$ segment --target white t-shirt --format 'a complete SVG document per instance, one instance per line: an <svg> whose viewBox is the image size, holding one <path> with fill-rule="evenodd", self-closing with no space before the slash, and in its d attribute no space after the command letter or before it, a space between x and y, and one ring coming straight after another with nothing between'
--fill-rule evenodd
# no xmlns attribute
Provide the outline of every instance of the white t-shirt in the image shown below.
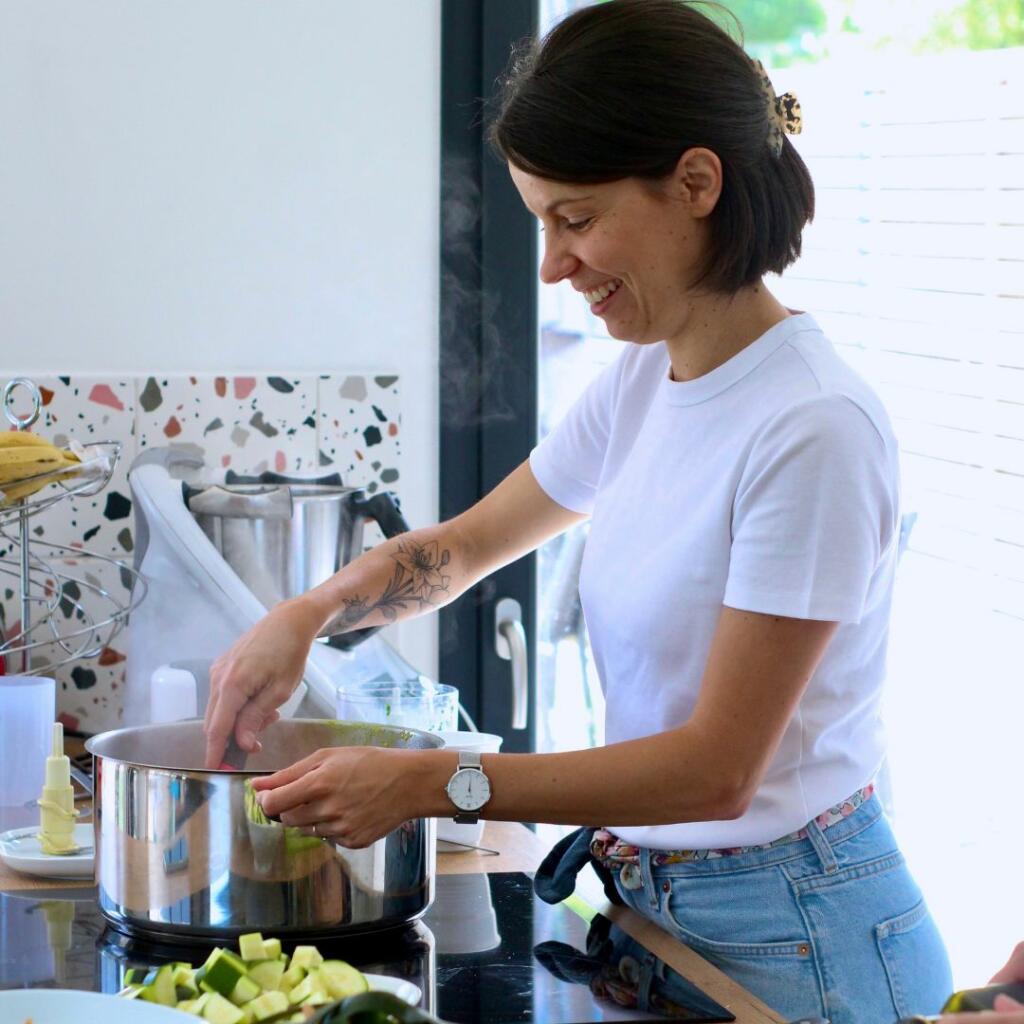
<svg viewBox="0 0 1024 1024"><path fill-rule="evenodd" d="M606 741L612 743L655 734L684 724L694 708L721 607L840 623L788 726L748 811L740 819L644 827L608 827L628 842L663 849L698 849L760 844L786 835L872 781L885 751L879 711L899 529L898 449L886 413L872 390L841 360L810 314L800 313L780 322L724 364L694 381L673 382L666 346L626 344L622 355L593 382L555 430L531 452L530 466L540 485L559 505L592 516L581 572L580 593L596 664L606 699Z"/></svg>

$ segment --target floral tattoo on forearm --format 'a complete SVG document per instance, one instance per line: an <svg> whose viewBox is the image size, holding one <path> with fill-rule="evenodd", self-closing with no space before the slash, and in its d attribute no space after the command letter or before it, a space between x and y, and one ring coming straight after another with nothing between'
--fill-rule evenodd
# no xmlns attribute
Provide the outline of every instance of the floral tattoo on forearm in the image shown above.
<svg viewBox="0 0 1024 1024"><path fill-rule="evenodd" d="M375 600L360 596L344 598L344 609L325 627L324 634L342 631L353 627L377 610L390 622L396 621L399 613L411 607L420 612L432 606L448 594L451 577L441 572L450 562L450 552L446 549L440 552L437 541L420 544L410 540L399 541L397 551L392 557L395 564L392 576L380 597Z"/></svg>

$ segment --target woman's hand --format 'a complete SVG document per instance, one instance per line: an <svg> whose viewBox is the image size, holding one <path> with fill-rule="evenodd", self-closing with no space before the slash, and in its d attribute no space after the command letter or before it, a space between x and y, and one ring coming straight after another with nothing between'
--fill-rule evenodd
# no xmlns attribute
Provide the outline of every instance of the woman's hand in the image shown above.
<svg viewBox="0 0 1024 1024"><path fill-rule="evenodd" d="M1003 994L996 997L992 1011L977 1013L948 1015L941 1018L940 1024L975 1024L1024 1024L1024 1004ZM1024 982L1024 942L1019 942L1015 948L1006 964L990 979L990 984L1005 984L1015 982Z"/></svg>
<svg viewBox="0 0 1024 1024"><path fill-rule="evenodd" d="M229 737L233 734L242 750L253 752L259 749L257 734L278 718L277 708L289 698L301 680L310 647L321 624L297 599L277 605L212 664L210 675L210 697L205 716L206 750L206 768L216 768L221 762Z"/></svg>
<svg viewBox="0 0 1024 1024"><path fill-rule="evenodd" d="M1024 1005L1009 997L1002 995L996 997L993 1010L974 1013L958 1013L944 1016L940 1018L939 1024L1024 1024Z"/></svg>
<svg viewBox="0 0 1024 1024"><path fill-rule="evenodd" d="M301 827L307 834L331 839L350 849L364 848L411 819L444 812L443 787L454 768L454 758L430 757L435 751L399 750L360 746L323 749L274 774L253 779L252 787L258 794L264 814L289 826Z"/></svg>

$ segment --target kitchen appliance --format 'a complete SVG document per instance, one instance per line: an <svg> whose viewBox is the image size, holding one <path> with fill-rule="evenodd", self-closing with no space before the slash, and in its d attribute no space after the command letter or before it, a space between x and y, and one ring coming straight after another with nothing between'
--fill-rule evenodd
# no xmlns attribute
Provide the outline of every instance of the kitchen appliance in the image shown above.
<svg viewBox="0 0 1024 1024"><path fill-rule="evenodd" d="M283 936L349 933L405 925L428 909L434 893L435 848L433 819L412 819L365 849L348 849L265 818L249 783L253 776L276 771L320 749L358 745L422 750L443 745L438 736L391 726L283 718L261 734L262 750L248 755L245 771L201 771L205 745L202 723L197 720L119 730L92 737L85 745L94 758L97 884L101 911L112 923L145 933L217 938L257 931Z"/></svg>
<svg viewBox="0 0 1024 1024"><path fill-rule="evenodd" d="M203 459L181 448L155 448L144 451L132 464L129 476L135 521L134 564L149 586L147 597L132 614L127 643L124 721L129 727L151 722L151 689L154 673L167 667L188 670L197 680L197 714L202 715L207 701L209 664L265 614L277 597L316 582L361 547L360 530L367 517L375 518L391 533L401 525L393 507L352 489L309 485L271 483L262 485L239 484L237 495L227 487L199 488L183 484L181 476L203 474ZM335 692L340 683L367 680L400 681L417 677L420 673L379 635L362 630L359 645L348 650L322 643L312 645L301 685L281 710L282 715L334 716ZM262 559L257 553L261 537L277 552ZM299 517L287 521L289 509Z"/></svg>
<svg viewBox="0 0 1024 1024"><path fill-rule="evenodd" d="M268 472L254 479L228 473L226 484L199 488L185 486L184 500L205 535L252 593L268 608L283 600L302 594L323 582L363 552L364 523L376 522L387 539L410 530L391 492L369 495L364 489L343 486L338 473L309 481ZM376 626L347 632L330 639L346 650L381 628Z"/></svg>

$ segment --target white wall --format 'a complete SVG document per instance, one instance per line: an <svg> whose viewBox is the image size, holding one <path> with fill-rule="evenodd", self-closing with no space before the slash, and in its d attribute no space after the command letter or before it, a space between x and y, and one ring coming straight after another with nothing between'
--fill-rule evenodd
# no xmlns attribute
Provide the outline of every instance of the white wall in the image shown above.
<svg viewBox="0 0 1024 1024"><path fill-rule="evenodd" d="M400 491L407 516L414 525L435 521L437 512L438 200L440 105L440 0L49 0L0 0L0 379L16 373L399 370L404 438ZM437 662L433 617L399 626L402 651L431 674Z"/></svg>

